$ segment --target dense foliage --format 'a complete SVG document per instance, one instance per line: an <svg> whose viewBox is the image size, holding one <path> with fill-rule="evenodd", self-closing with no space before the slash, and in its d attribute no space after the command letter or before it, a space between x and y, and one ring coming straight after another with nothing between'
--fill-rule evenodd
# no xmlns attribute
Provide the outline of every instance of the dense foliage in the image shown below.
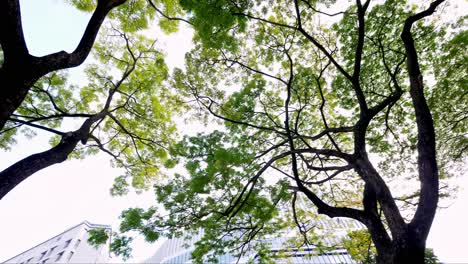
<svg viewBox="0 0 468 264"><path fill-rule="evenodd" d="M420 263L424 262L425 244L440 198L448 195L454 187L447 184L450 177L461 173L467 150L466 46L468 41L465 17L440 20L444 9L450 7L441 0L416 7L402 0L352 2L297 0L179 0L111 0L107 1L71 0L79 10L94 12L76 52L60 52L37 58L28 54L22 33L18 1L5 1L0 4L1 53L0 84L5 87L5 104L0 104L0 148L12 148L19 132L31 136L36 128L52 133L51 149L26 157L0 173L0 198L15 186L35 172L73 156L80 157L102 151L110 155L116 164L127 172L118 178L112 191L114 195L126 194L130 185L141 191L154 182L156 205L150 209L130 208L122 213L121 234L113 234L112 251L129 258L133 233L140 233L150 242L159 238L194 234L204 230L192 254L195 263L216 262L218 256L227 253L238 256L253 249L266 262L274 261L275 254L265 246L251 241L287 233L296 235L288 247L295 248L310 244L323 251L332 246L345 246L353 256L362 251L364 244L353 246L351 239L366 240L366 249L375 253L375 259L360 259L380 263ZM174 32L181 21L194 28L194 49L186 57L186 66L170 74L155 40L144 36L143 31L153 25L157 15L163 32ZM314 226L320 216L352 218L367 227L368 233L351 232L348 241L335 245L323 245L321 236L325 234ZM207 130L177 138L173 117L182 109L196 121L204 122ZM79 85L67 83L66 73L57 70L80 65L88 55L94 43L95 62L86 69L88 81ZM108 233L94 232L90 242L101 243L107 240ZM101 29L105 17L110 22ZM69 133L66 120L73 124ZM102 34L95 43L99 28Z"/></svg>
<svg viewBox="0 0 468 264"><path fill-rule="evenodd" d="M0 101L0 149L12 150L20 132L30 138L40 130L52 133L51 148L43 152L38 152L16 162L0 172L0 199L16 186L36 172L54 164L62 162L69 157L81 157L101 151L112 156L114 165L125 169L125 174L117 178L113 192L123 194L127 186L132 185L139 190L148 188L148 184L159 172L159 168L166 158L168 146L175 135L176 129L170 118L178 111L179 105L174 94L167 87L168 70L156 39L152 39L143 35L144 31L159 24L159 28L168 33L176 31L180 19L171 18L181 13L181 8L176 1L113 0L105 1L73 0L71 4L81 11L92 12L92 16L76 50L71 53L59 52L40 57L30 55L25 43L21 23L16 27L12 26L22 19L18 1L3 1L1 8L2 25L0 82L1 88ZM79 66L89 55L93 53L94 61L86 66L84 78L77 84L67 82L67 73L62 69Z"/></svg>
<svg viewBox="0 0 468 264"><path fill-rule="evenodd" d="M313 245L321 240L313 228L304 228L304 223L314 222L318 213L333 217L348 217L361 222L368 228L377 252L376 261L380 263L422 263L424 255L425 242L440 198L451 191L445 179L461 172L466 150L466 66L466 55L461 50L466 44L465 20L438 22L440 1L420 7L394 0L376 3L368 1L344 6L334 2L320 3L313 1L186 1L180 4L190 12L190 21L196 30L195 47L187 56L186 69L174 71L173 82L179 93L196 100L193 106L196 116L205 114L204 119L214 129L210 132L184 136L183 140L170 148L171 158L166 165L178 169L174 177L160 181L154 186L158 204L149 210L131 209L122 214L122 232L134 231L151 236L175 236L205 230L204 235L192 254L195 262L216 261L216 256L228 252L238 255L250 250L252 240L273 236L280 230L297 232L298 239L290 246Z"/></svg>

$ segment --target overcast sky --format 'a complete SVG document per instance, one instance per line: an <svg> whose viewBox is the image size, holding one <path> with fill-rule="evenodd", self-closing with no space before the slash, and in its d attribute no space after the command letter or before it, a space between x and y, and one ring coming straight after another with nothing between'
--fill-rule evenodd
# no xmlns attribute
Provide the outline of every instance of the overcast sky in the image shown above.
<svg viewBox="0 0 468 264"><path fill-rule="evenodd" d="M120 170L111 167L107 156L101 154L81 160L68 160L40 171L23 182L0 201L0 261L3 261L85 220L99 224L108 224L116 228L118 223L118 216L123 209L133 206L147 207L151 204L152 194L132 195L121 198L113 198L108 194L114 177L120 175ZM89 14L83 14L66 5L63 0L22 0L23 24L29 50L35 55L42 55L61 50L72 51L76 46L89 18ZM432 247L441 260L451 263L468 263L468 255L466 251L468 243L467 215L468 207L468 193L464 188L468 183L467 177L458 179L461 188L458 197L448 209L441 210L437 215L428 240L428 247ZM45 134L40 134L30 141L20 137L19 142L10 152L0 151L0 171L23 157L47 149L48 145ZM160 42L167 54L168 64L182 66L184 54L190 47L190 30L184 29L177 34L166 37ZM149 245L139 241L134 250L134 258L131 263L146 259L156 250L157 245ZM75 79L79 78L78 70L69 70Z"/></svg>

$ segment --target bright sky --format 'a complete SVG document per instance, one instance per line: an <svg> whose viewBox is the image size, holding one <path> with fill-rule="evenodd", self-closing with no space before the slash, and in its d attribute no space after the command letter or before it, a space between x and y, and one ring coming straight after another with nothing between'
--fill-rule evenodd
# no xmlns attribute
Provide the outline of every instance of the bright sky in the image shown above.
<svg viewBox="0 0 468 264"><path fill-rule="evenodd" d="M120 175L120 171L110 167L108 157L101 154L81 160L68 160L60 164L49 167L33 175L10 192L0 203L0 261L5 260L43 241L84 220L99 224L109 224L116 228L120 211L133 206L145 207L151 205L151 194L131 195L121 198L113 198L108 194L114 177ZM76 46L90 15L81 13L66 5L63 0L22 0L23 23L28 46L33 55L41 55L61 50L72 51ZM436 254L440 260L449 263L468 263L468 255L465 248L468 243L468 230L466 222L468 211L468 191L463 189L468 183L468 176L458 180L461 189L456 200L448 209L441 210L436 217L428 242L428 247L434 248ZM23 157L47 149L48 145L45 134L41 134L31 141L21 138L11 152L0 152L0 171ZM166 50L168 63L172 65L179 65L183 63L184 52L190 48L190 30L182 29L180 33L163 38L162 47ZM152 256L158 245L151 245L138 241L134 248L134 258L129 262L137 262ZM79 79L78 70L70 70L75 79Z"/></svg>

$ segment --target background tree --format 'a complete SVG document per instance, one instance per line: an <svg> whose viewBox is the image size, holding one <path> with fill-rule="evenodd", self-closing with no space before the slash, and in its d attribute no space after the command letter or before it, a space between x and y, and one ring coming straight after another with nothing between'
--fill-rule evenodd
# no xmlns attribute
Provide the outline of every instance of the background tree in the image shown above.
<svg viewBox="0 0 468 264"><path fill-rule="evenodd" d="M196 262L216 261L216 256L228 251L239 255L250 249L250 241L296 227L299 239L296 246L317 244L314 228L305 228L318 214L355 219L365 225L375 246L377 263L423 263L426 241L440 198L448 188L443 179L460 171L466 149L466 86L466 56L461 52L467 41L462 19L449 27L436 19L436 10L444 1L437 0L423 7L411 6L402 1L366 2L356 1L354 5L336 12L327 10L332 1L322 4L312 1L185 1L180 4L191 12L191 20L196 30L196 47L187 57L187 69L174 72L174 83L180 90L195 98L195 104L210 122L218 122L218 130L185 138L170 150L175 160L165 165L184 164L187 173L179 173L155 186L158 206L146 210L135 208L122 213L122 232L137 231L151 238L162 235L175 236L204 229L204 236L192 254Z"/></svg>
<svg viewBox="0 0 468 264"><path fill-rule="evenodd" d="M163 17L159 22L160 28L167 33L177 30L178 21L183 19L170 17L182 11L176 1L117 0L103 1L74 0L69 2L81 11L94 12L75 51L68 53L63 51L39 57L29 54L22 30L19 0L7 0L0 3L0 42L1 46L0 91L0 148L6 149L11 148L19 130L32 135L37 128L50 132L57 137L52 142L52 148L46 151L28 156L0 172L0 199L18 184L37 171L64 160L75 151L76 157L99 149L109 154L116 160L116 164L127 169L126 177L117 178L117 186L121 186L132 174L134 186L143 186L144 178L150 178L155 174L156 168L149 165L154 163L158 157L164 156L164 146L168 141L168 135L174 132L174 128L169 128L170 110L164 106L171 96L162 85L168 69L156 47L140 36L131 35L150 27L156 20L156 13ZM109 17L113 24L112 29L104 30L102 39L107 43L97 45L96 57L101 65L95 65L88 70L90 84L77 86L66 83L66 74L57 70L78 66L88 57L106 17ZM79 125L68 132L61 125L64 120ZM158 99L162 92L166 93L167 99ZM80 142L88 151L81 151ZM95 143L85 146L89 140ZM120 71L121 76L114 75ZM112 65L115 69L104 65Z"/></svg>

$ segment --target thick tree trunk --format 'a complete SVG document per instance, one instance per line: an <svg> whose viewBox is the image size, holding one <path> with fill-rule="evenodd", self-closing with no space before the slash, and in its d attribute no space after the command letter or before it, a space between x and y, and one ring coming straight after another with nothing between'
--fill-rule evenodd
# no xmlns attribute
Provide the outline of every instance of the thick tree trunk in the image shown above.
<svg viewBox="0 0 468 264"><path fill-rule="evenodd" d="M424 257L425 247L410 242L406 244L398 244L393 257L393 262L391 263L398 264L424 264Z"/></svg>
<svg viewBox="0 0 468 264"><path fill-rule="evenodd" d="M408 230L409 231L405 234L401 236L403 237L392 241L392 246L388 248L382 249L377 248L378 253L376 261L377 264L424 264L425 252L425 244L415 233Z"/></svg>
<svg viewBox="0 0 468 264"><path fill-rule="evenodd" d="M413 24L422 19L433 14L435 10L444 0L436 0L430 4L429 8L406 19L401 36L404 45L407 58L407 67L410 84L410 93L414 109L418 134L417 152L418 154L418 174L421 185L419 201L414 217L409 224L404 224L405 228L404 232L397 230L391 233L393 238L390 254L384 250L380 250L378 260L378 264L424 264L425 254L425 243L436 212L439 195L439 179L436 155L436 145L434 125L431 113L424 95L424 87L423 76L420 68L418 54L411 31Z"/></svg>
<svg viewBox="0 0 468 264"><path fill-rule="evenodd" d="M27 69L31 67L25 66L29 63L23 61L23 66L19 65L11 66L7 64L0 68L0 129L4 127L5 123L21 104L27 95L32 85L36 82L38 78L33 78Z"/></svg>

